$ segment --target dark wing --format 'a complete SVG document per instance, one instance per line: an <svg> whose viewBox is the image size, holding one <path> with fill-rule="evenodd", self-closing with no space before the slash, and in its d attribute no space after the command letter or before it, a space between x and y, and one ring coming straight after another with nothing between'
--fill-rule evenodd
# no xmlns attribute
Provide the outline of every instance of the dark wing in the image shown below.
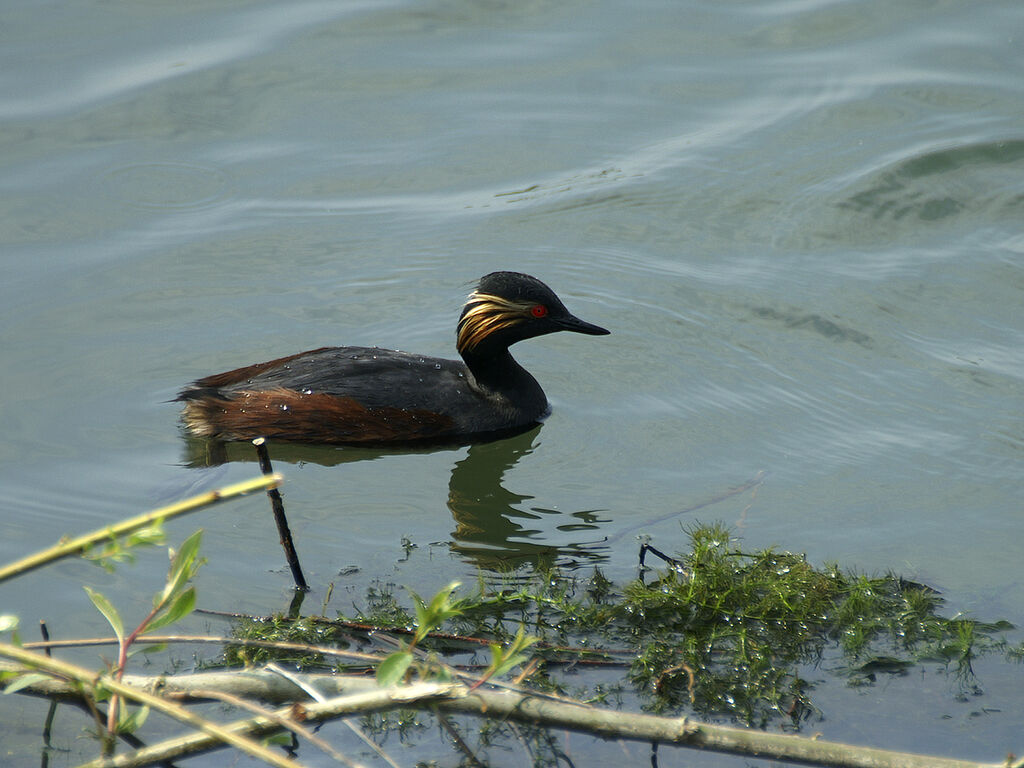
<svg viewBox="0 0 1024 768"><path fill-rule="evenodd" d="M178 397L179 401L190 399L213 390L218 390L222 388L230 388L257 378L262 374L285 368L289 362L309 357L314 357L333 348L324 347L260 363L254 364L225 372L208 376L197 380L181 391Z"/></svg>
<svg viewBox="0 0 1024 768"><path fill-rule="evenodd" d="M185 422L194 434L229 440L242 440L262 437L310 442L378 444L435 440L455 433L459 430L458 414L466 403L479 397L468 385L464 363L373 348L332 346L242 368L200 379L178 397L186 402Z"/></svg>
<svg viewBox="0 0 1024 768"><path fill-rule="evenodd" d="M306 394L320 393L341 397L352 397L372 408L400 404L433 406L468 388L466 381L467 370L463 362L423 356L385 349L360 347L325 347L212 375L195 381L179 394L179 401L216 394L229 397L236 393L280 389L292 390Z"/></svg>

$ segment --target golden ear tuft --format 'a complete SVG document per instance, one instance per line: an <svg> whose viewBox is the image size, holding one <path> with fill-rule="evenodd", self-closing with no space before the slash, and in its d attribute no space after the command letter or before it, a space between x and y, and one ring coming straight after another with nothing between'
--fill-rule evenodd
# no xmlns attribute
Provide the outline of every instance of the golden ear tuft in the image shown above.
<svg viewBox="0 0 1024 768"><path fill-rule="evenodd" d="M532 303L524 303L514 302L499 296L474 292L470 295L457 328L457 347L460 352L471 351L492 334L522 322L528 318Z"/></svg>

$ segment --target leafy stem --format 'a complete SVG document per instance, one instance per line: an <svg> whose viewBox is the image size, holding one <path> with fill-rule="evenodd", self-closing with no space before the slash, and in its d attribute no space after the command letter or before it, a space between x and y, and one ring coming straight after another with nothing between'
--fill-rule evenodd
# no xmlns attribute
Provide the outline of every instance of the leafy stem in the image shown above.
<svg viewBox="0 0 1024 768"><path fill-rule="evenodd" d="M101 593L85 586L85 590L96 608L103 614L113 630L118 642L118 661L112 672L114 680L120 684L124 674L130 650L139 636L174 623L193 611L196 602L195 588L190 583L204 561L198 556L202 533L200 529L187 538L177 550L170 549L170 566L164 588L154 596L152 609L133 630L126 635L122 618L112 603ZM149 711L144 707L130 714L121 711L119 695L112 694L107 716L107 748L112 749L114 735L120 731L131 731L141 725Z"/></svg>

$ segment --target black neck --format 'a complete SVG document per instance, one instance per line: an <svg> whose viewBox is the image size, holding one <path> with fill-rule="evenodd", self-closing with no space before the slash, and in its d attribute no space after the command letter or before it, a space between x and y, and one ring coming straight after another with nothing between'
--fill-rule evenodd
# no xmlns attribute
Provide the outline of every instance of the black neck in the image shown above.
<svg viewBox="0 0 1024 768"><path fill-rule="evenodd" d="M463 352L462 357L479 387L503 395L520 408L534 408L543 411L546 407L547 401L542 389L533 376L517 363L506 348L499 350L491 350L485 355Z"/></svg>

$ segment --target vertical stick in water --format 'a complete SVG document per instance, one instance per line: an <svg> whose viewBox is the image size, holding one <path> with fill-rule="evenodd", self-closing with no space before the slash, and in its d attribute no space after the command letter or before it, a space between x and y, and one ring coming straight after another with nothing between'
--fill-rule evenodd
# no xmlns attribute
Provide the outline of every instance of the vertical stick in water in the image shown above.
<svg viewBox="0 0 1024 768"><path fill-rule="evenodd" d="M309 589L302 572L284 511L283 501L279 492L275 487L266 492L270 499L282 546L297 589L304 591ZM251 441L256 448L260 469L263 474L268 475L273 473L271 462L264 438L261 437Z"/></svg>

